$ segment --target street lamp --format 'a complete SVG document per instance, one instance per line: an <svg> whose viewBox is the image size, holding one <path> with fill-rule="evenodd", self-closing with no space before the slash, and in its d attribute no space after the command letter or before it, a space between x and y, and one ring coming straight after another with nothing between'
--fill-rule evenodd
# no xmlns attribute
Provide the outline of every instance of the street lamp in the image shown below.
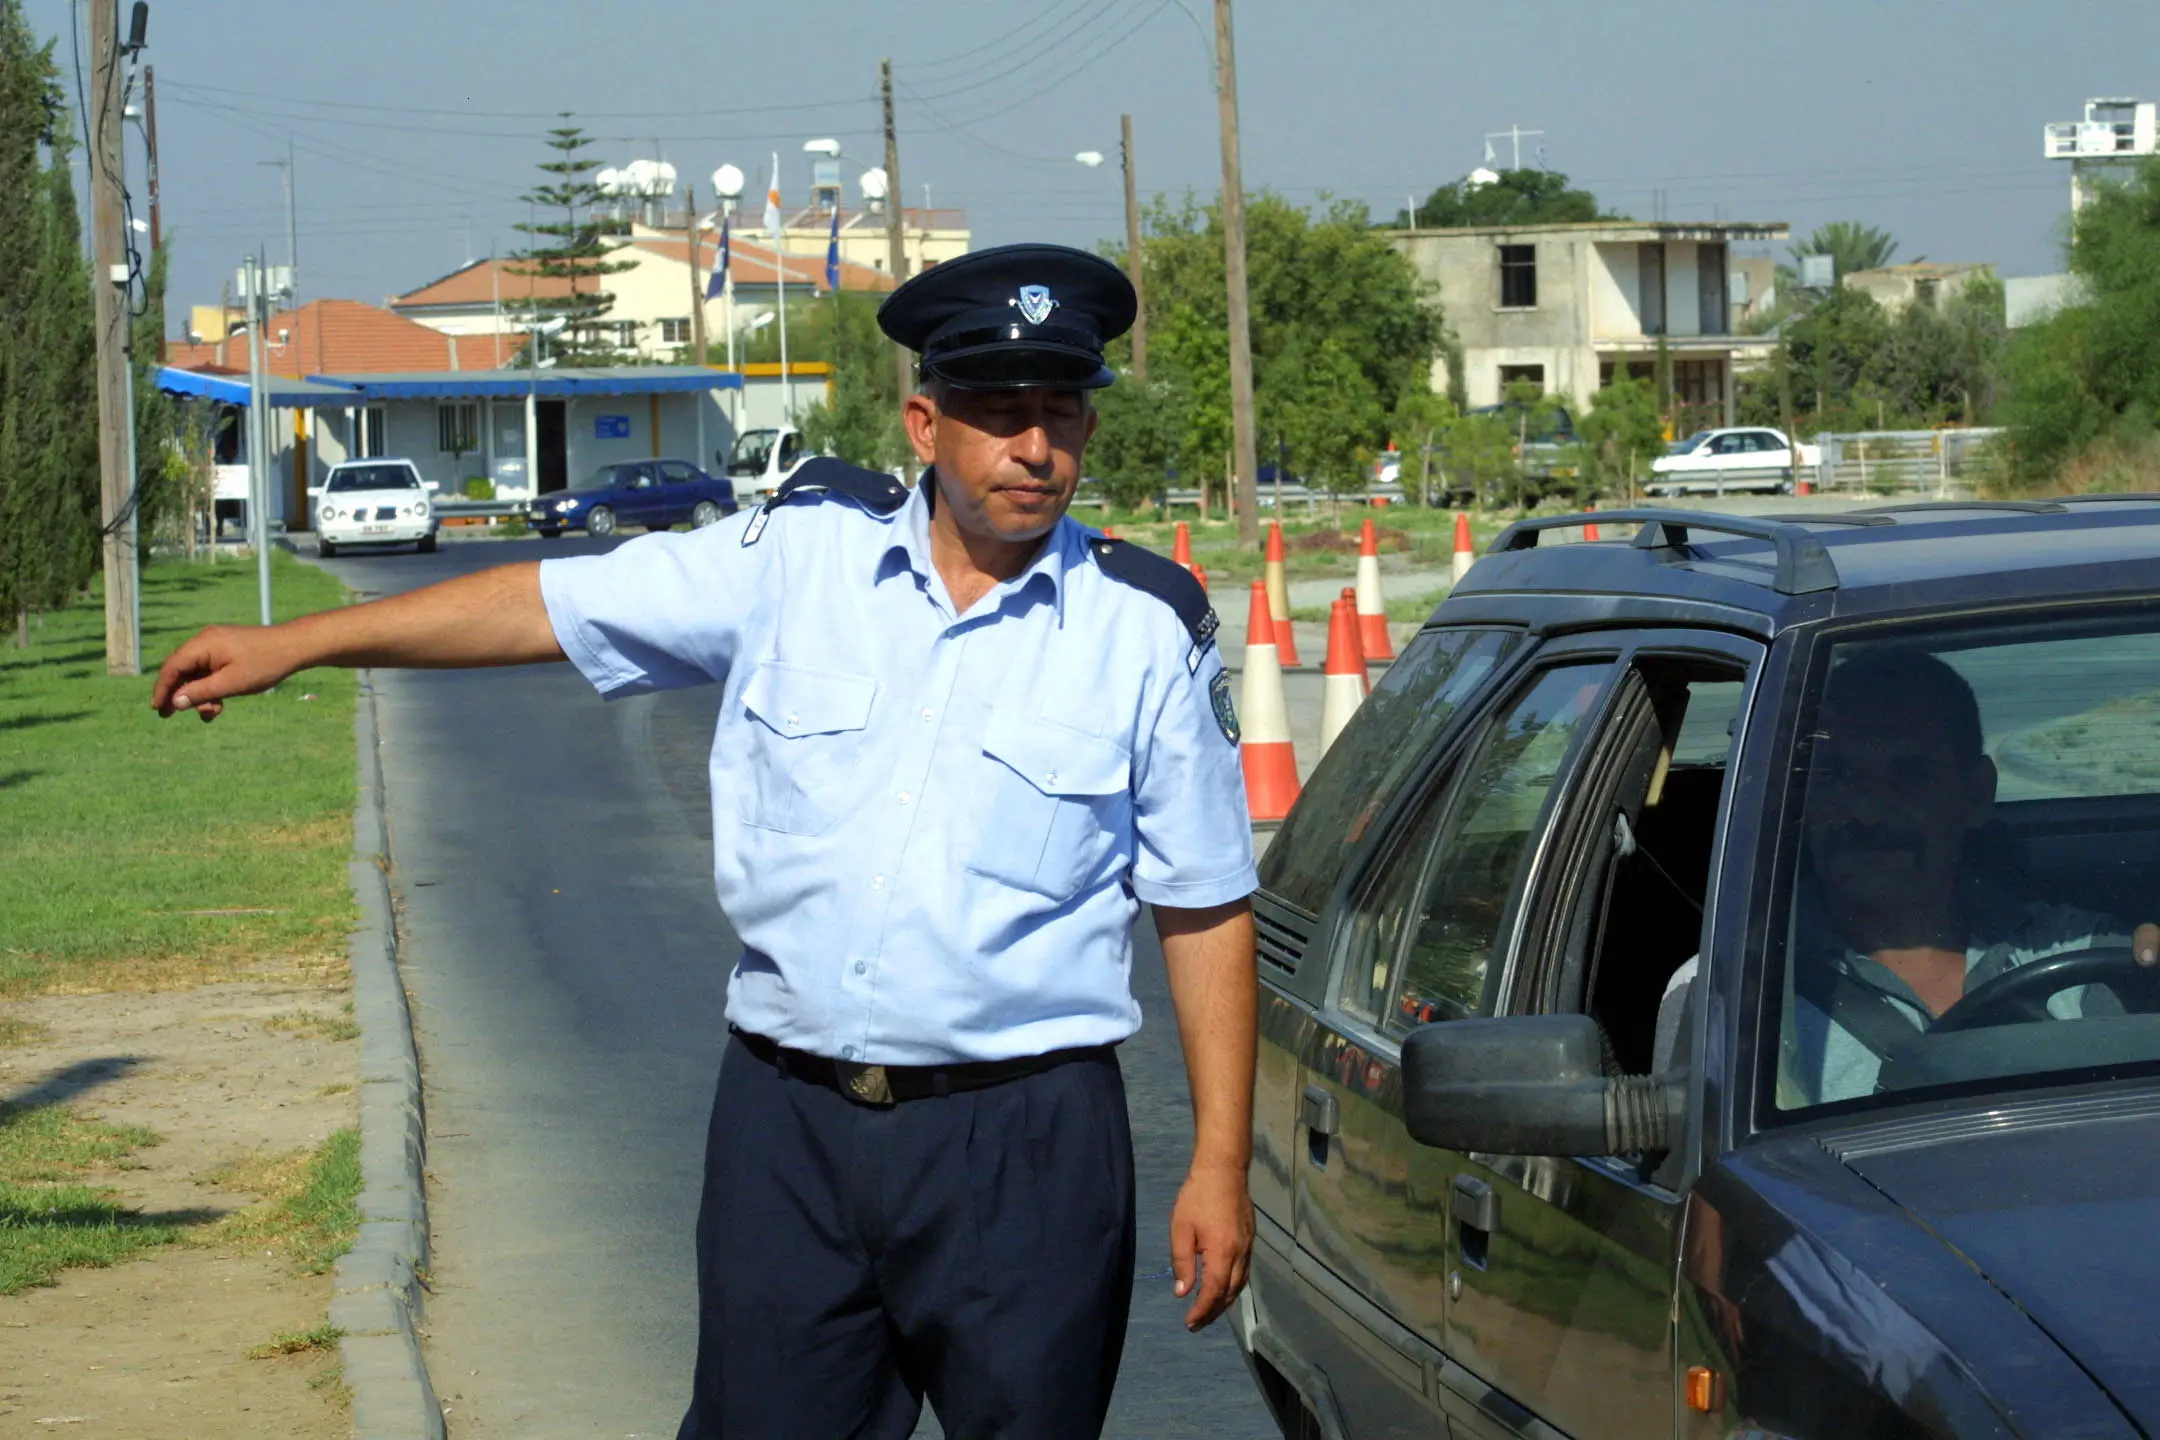
<svg viewBox="0 0 2160 1440"><path fill-rule="evenodd" d="M1104 156L1101 151L1081 151L1073 157L1075 161L1091 169L1098 167L1104 162Z"/></svg>

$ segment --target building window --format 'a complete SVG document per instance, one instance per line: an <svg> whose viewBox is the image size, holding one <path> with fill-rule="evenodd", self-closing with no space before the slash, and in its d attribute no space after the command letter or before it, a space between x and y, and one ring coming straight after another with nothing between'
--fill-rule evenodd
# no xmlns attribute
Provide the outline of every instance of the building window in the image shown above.
<svg viewBox="0 0 2160 1440"><path fill-rule="evenodd" d="M1545 383L1545 367L1541 364L1499 365L1498 370L1500 392L1504 400L1510 386L1519 382L1526 382L1536 387L1542 395Z"/></svg>
<svg viewBox="0 0 2160 1440"><path fill-rule="evenodd" d="M438 404L438 449L444 453L463 454L479 449L478 406L474 401Z"/></svg>
<svg viewBox="0 0 2160 1440"><path fill-rule="evenodd" d="M688 317L663 319L659 322L661 331L661 343L668 345L685 345L691 342L691 322Z"/></svg>
<svg viewBox="0 0 2160 1440"><path fill-rule="evenodd" d="M1698 304L1698 334L1719 335L1730 333L1727 306L1729 288L1727 276L1727 248L1723 243L1705 242L1697 246Z"/></svg>
<svg viewBox="0 0 2160 1440"><path fill-rule="evenodd" d="M1537 304L1536 254L1534 245L1500 245L1499 250L1500 295L1499 303L1502 308L1534 308Z"/></svg>
<svg viewBox="0 0 2160 1440"><path fill-rule="evenodd" d="M386 412L383 406L362 407L353 458L376 458L386 454Z"/></svg>
<svg viewBox="0 0 2160 1440"><path fill-rule="evenodd" d="M611 323L614 334L614 342L617 347L625 350L634 349L637 344L637 323L633 321L619 321Z"/></svg>
<svg viewBox="0 0 2160 1440"><path fill-rule="evenodd" d="M1653 336L1665 334L1667 323L1665 250L1662 242L1646 242L1639 247L1639 308L1643 335Z"/></svg>

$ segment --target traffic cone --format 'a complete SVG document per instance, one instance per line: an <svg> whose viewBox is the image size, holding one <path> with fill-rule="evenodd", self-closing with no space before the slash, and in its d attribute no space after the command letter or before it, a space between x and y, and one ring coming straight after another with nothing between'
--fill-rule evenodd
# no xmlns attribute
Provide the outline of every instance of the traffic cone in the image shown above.
<svg viewBox="0 0 2160 1440"><path fill-rule="evenodd" d="M1120 538L1112 527L1106 525L1102 527L1101 532L1103 538L1114 540Z"/></svg>
<svg viewBox="0 0 2160 1440"><path fill-rule="evenodd" d="M1249 626L1244 657L1243 683L1239 711L1241 734L1240 758L1246 786L1249 812L1253 820L1280 820L1287 815L1299 792L1295 755L1289 732L1280 663L1265 581L1257 579L1252 582Z"/></svg>
<svg viewBox="0 0 2160 1440"><path fill-rule="evenodd" d="M1453 582L1459 584L1471 567L1476 558L1471 535L1470 525L1466 512L1457 512L1455 519L1453 566Z"/></svg>
<svg viewBox="0 0 2160 1440"><path fill-rule="evenodd" d="M1359 619L1353 597L1332 601L1323 679L1323 705L1320 733L1321 754L1325 754L1364 700L1368 689L1365 664L1359 641Z"/></svg>
<svg viewBox="0 0 2160 1440"><path fill-rule="evenodd" d="M1371 689L1369 663L1373 657L1364 649L1362 635L1360 633L1358 651L1362 667L1361 672L1364 676L1364 693L1370 694ZM1357 618L1356 599L1356 591L1354 587L1344 587L1341 593L1340 599L1349 603L1353 620Z"/></svg>
<svg viewBox="0 0 2160 1440"><path fill-rule="evenodd" d="M1297 652L1287 599L1283 538L1279 521L1271 521L1266 544L1264 574L1271 619L1282 665L1295 668L1300 662Z"/></svg>
<svg viewBox="0 0 2160 1440"><path fill-rule="evenodd" d="M1354 607L1363 654L1366 660L1392 660L1393 652L1387 629L1384 598L1379 580L1377 536L1373 522L1369 518L1363 522L1355 574Z"/></svg>
<svg viewBox="0 0 2160 1440"><path fill-rule="evenodd" d="M1194 569L1188 523L1180 521L1175 526L1172 558L1174 562L1188 569L1189 573Z"/></svg>
<svg viewBox="0 0 2160 1440"><path fill-rule="evenodd" d="M1196 564L1191 567L1193 575L1199 582L1205 594L1208 590L1208 576L1204 566Z"/></svg>
<svg viewBox="0 0 2160 1440"><path fill-rule="evenodd" d="M1593 521L1583 525L1583 538L1585 542L1597 542L1601 538L1598 525ZM1586 511L1594 513L1596 505L1592 502L1586 505Z"/></svg>

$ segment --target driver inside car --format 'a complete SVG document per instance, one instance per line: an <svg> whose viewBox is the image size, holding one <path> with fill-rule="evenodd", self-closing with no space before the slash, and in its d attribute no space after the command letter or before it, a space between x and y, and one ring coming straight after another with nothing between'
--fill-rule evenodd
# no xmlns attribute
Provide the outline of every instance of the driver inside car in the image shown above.
<svg viewBox="0 0 2160 1440"><path fill-rule="evenodd" d="M1786 1074L1814 1104L1873 1094L1885 1056L1991 979L2037 960L2098 947L2130 947L2138 965L2151 966L2160 950L2160 925L2140 924L2133 933L2117 920L2033 894L2016 866L1991 862L1997 770L1984 751L1980 715L1971 686L1947 662L1920 650L1883 648L1860 652L1831 670L1814 738L1803 818L1803 859L1792 967L1795 991L1786 1044ZM2104 987L2089 985L2062 990L2047 1000L2047 1012L2058 1020L2121 1011Z"/></svg>

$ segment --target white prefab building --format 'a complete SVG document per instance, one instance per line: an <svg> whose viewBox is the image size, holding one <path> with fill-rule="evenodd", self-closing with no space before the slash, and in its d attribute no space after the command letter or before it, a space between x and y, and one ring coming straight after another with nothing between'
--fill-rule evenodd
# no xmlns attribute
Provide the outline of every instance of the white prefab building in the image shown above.
<svg viewBox="0 0 2160 1440"><path fill-rule="evenodd" d="M1767 260L1732 255L1734 243L1782 240L1790 233L1783 223L1613 221L1572 224L1393 232L1390 240L1431 287L1460 346L1463 389L1470 406L1498 403L1510 382L1529 381L1582 407L1617 374L1650 375L1661 342L1671 358L1674 401L1697 417L1730 423L1734 370L1764 344L1742 328L1771 298ZM1444 391L1451 379L1445 359L1434 366L1433 386Z"/></svg>

